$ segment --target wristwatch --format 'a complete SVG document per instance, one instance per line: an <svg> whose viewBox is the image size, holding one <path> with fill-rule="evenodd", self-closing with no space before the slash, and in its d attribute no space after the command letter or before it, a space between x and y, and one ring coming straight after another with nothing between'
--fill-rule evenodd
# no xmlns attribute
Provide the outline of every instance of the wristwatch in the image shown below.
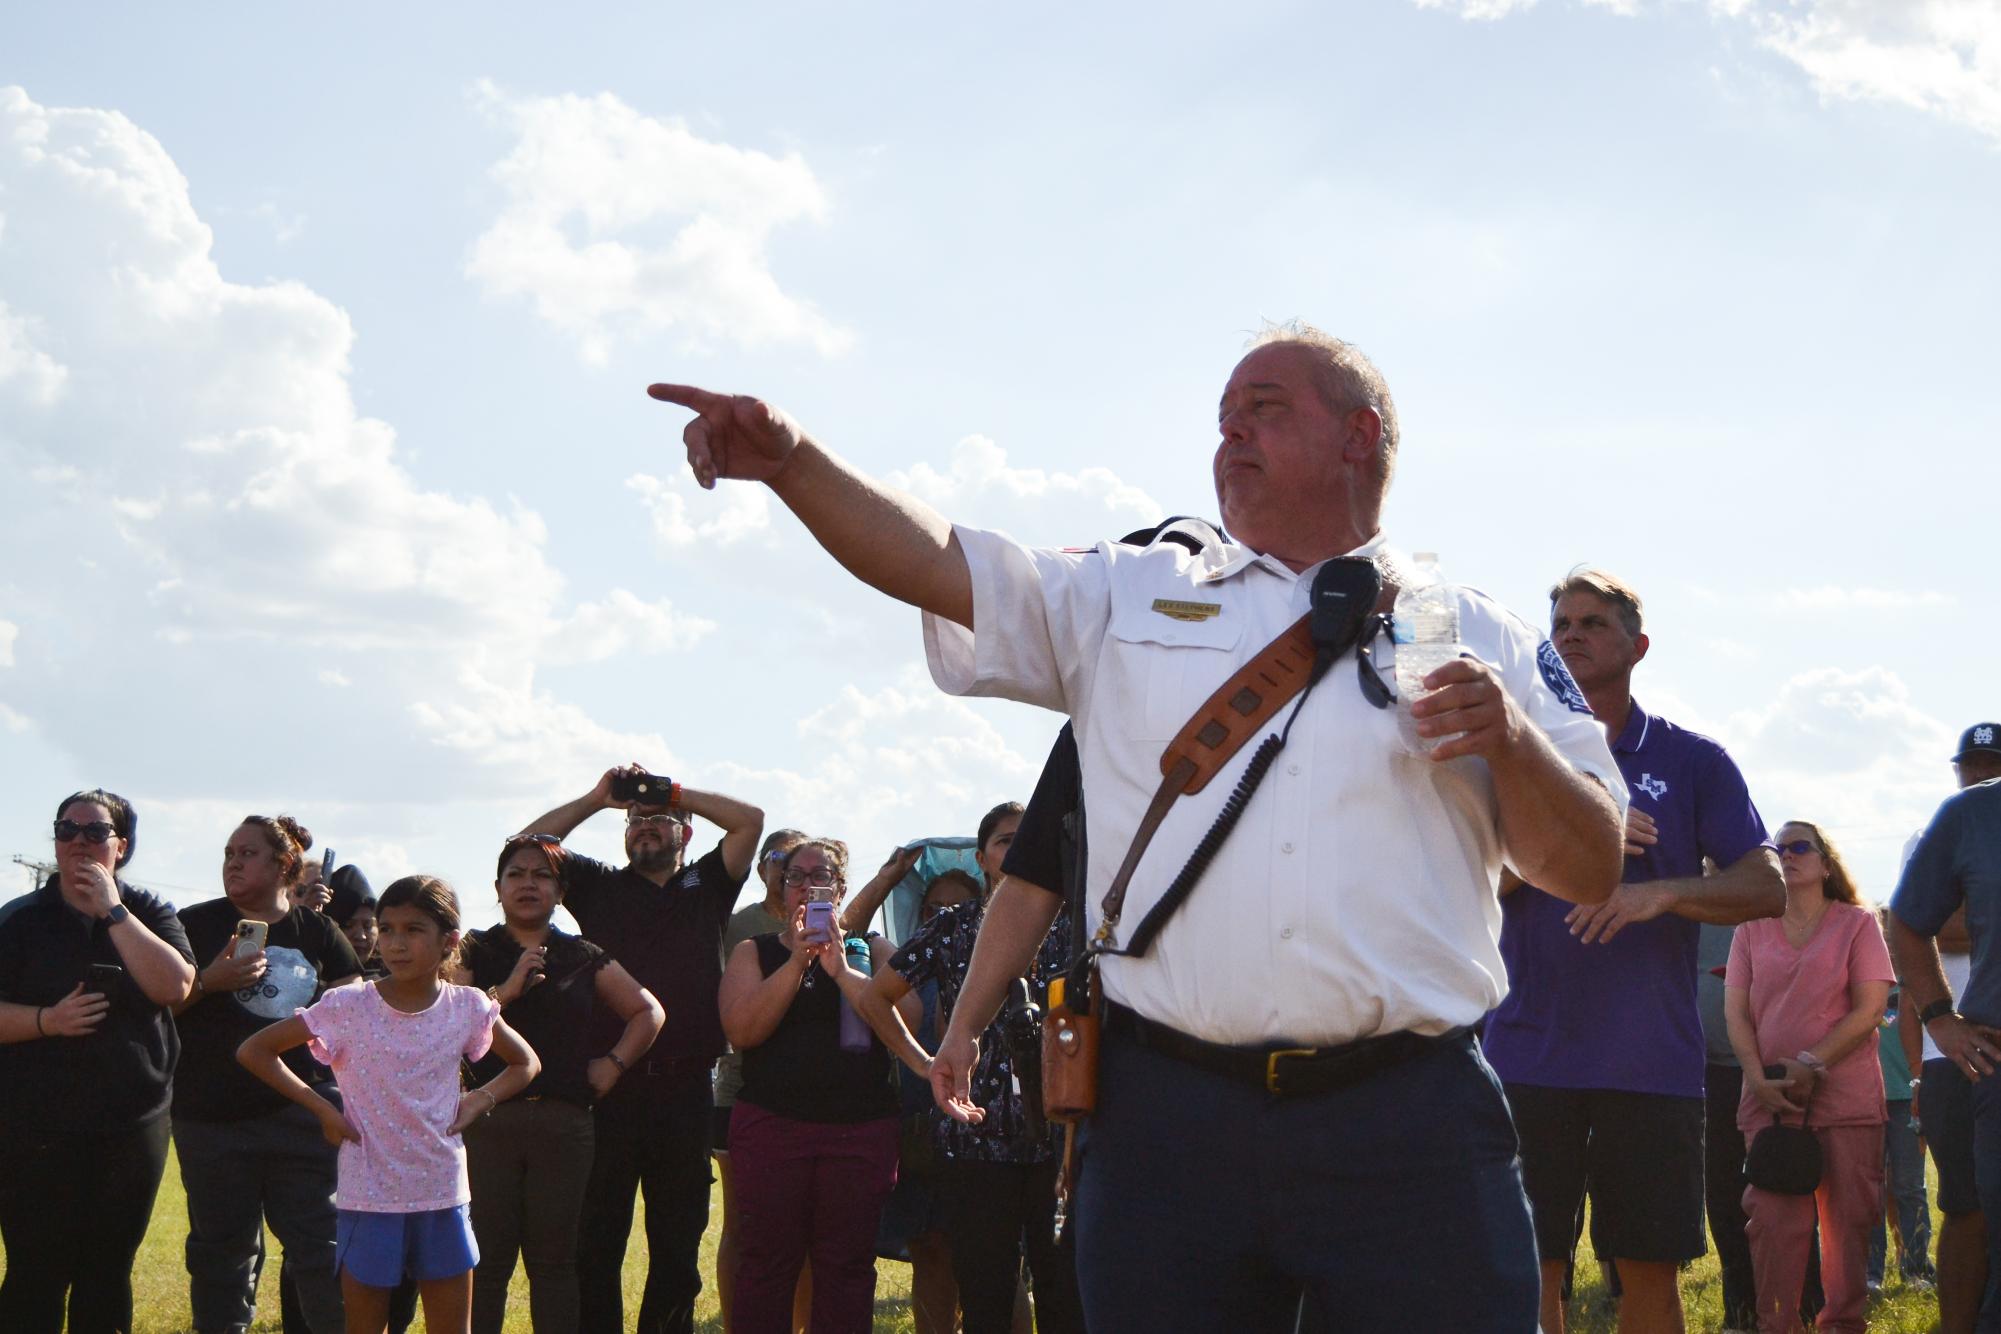
<svg viewBox="0 0 2001 1334"><path fill-rule="evenodd" d="M107 927L115 926L130 917L129 911L123 903L119 902L113 906L107 914L101 919Z"/></svg>
<svg viewBox="0 0 2001 1334"><path fill-rule="evenodd" d="M1953 1000L1948 996L1939 999L1925 1006L1920 1013L1921 1024L1927 1025L1934 1020L1955 1013Z"/></svg>
<svg viewBox="0 0 2001 1334"><path fill-rule="evenodd" d="M1824 1073L1826 1068L1825 1063L1809 1050L1800 1050L1794 1059L1807 1068L1817 1073Z"/></svg>

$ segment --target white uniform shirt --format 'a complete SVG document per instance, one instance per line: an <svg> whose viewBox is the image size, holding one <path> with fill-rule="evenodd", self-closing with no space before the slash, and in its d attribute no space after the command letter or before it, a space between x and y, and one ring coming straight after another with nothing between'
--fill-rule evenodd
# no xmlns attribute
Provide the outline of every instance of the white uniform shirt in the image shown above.
<svg viewBox="0 0 2001 1334"><path fill-rule="evenodd" d="M1496 875L1504 858L1491 775L1483 759L1435 762L1409 754L1399 736L1396 708L1375 709L1359 691L1352 649L1317 684L1277 761L1207 872L1141 959L1107 958L1102 971L1107 995L1149 1018L1211 1041L1249 1046L1283 1042L1322 1046L1401 1029L1433 1034L1478 1021L1506 992ZM950 694L1006 697L1070 714L1080 749L1089 843L1088 916L1095 932L1103 896L1161 779L1160 752L1215 689L1306 612L1313 577L1233 544L1213 544L1198 556L1171 542L1140 549L1105 542L1089 553L1026 548L999 534L956 527L971 572L976 633L927 614L926 653L935 682ZM1604 783L1624 807L1626 791L1601 730L1552 653L1538 665L1539 633L1480 594L1460 590L1461 637L1571 762ZM1129 885L1118 936L1123 945L1215 819L1254 751L1253 740L1200 792L1176 801ZM1179 619L1155 608L1158 601L1215 606L1204 620ZM1375 555L1380 538L1352 554ZM1266 730L1281 727L1290 703Z"/></svg>

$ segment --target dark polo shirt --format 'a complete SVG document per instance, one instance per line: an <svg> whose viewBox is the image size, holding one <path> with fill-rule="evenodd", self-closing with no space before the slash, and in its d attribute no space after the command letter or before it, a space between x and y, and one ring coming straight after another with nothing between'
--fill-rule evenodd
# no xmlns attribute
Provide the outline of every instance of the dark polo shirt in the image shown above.
<svg viewBox="0 0 2001 1334"><path fill-rule="evenodd" d="M659 1000L665 1012L665 1024L645 1063L650 1067L713 1063L726 1049L717 999L723 966L722 935L746 876L728 873L719 846L682 869L662 887L628 868L617 868L574 853L565 862L564 905L578 922L583 937L601 948ZM600 1011L598 1039L610 1038L594 1050L607 1048L623 1023L608 1011Z"/></svg>
<svg viewBox="0 0 2001 1334"><path fill-rule="evenodd" d="M98 1137L132 1130L167 1110L181 1044L170 1013L147 998L128 971L120 981L105 1020L90 1034L0 1045L0 1126L11 1141L24 1142L61 1136ZM80 915L62 899L58 877L52 877L41 890L0 907L0 1000L39 1007L56 1004L85 979L91 964L126 966L105 924ZM194 958L173 906L154 895L119 882L120 898L132 916L192 963Z"/></svg>
<svg viewBox="0 0 2001 1334"><path fill-rule="evenodd" d="M1905 866L1890 906L1895 916L1920 935L1934 937L1963 902L1972 943L1968 984L1964 995L1955 998L1957 1010L1970 1020L1987 1025L2001 1025L2001 778L1969 787L1945 801L1924 831Z"/></svg>
<svg viewBox="0 0 2001 1334"><path fill-rule="evenodd" d="M1503 1081L1549 1087L1614 1090L1695 1098L1703 1096L1706 1050L1697 1002L1699 923L1673 914L1626 926L1609 942L1580 943L1563 920L1574 906L1526 884L1502 899L1501 953L1508 969L1509 993L1489 1018L1483 1037L1484 1052ZM1718 742L1646 713L1634 702L1626 725L1611 747L1636 807L1654 819L1660 840L1641 856L1625 858L1624 883L1701 876L1704 857L1725 868L1768 840L1740 770Z"/></svg>

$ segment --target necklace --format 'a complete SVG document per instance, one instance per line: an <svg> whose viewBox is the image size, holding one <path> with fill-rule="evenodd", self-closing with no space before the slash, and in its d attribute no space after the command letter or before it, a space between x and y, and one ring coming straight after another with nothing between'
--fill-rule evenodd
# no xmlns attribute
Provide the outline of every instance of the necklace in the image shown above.
<svg viewBox="0 0 2001 1334"><path fill-rule="evenodd" d="M1788 939L1795 944L1802 943L1804 939L1812 934L1819 921L1825 914L1828 902L1824 897L1815 906L1811 907L1804 917L1796 918L1789 908L1782 918L1782 923Z"/></svg>

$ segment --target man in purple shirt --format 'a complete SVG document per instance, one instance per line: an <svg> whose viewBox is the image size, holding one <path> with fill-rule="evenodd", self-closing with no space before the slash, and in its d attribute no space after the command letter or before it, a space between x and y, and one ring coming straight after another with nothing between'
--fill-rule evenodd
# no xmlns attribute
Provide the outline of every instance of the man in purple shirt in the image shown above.
<svg viewBox="0 0 2001 1334"><path fill-rule="evenodd" d="M1509 971L1509 993L1488 1020L1483 1045L1514 1110L1542 1268L1542 1329L1563 1334L1562 1288L1587 1188L1603 1257L1615 1262L1621 1287L1619 1327L1626 1334L1683 1330L1676 1268L1704 1253L1704 1044L1696 998L1699 923L1732 924L1782 913L1786 899L1778 862L1738 768L1718 743L1644 712L1630 697L1631 673L1649 647L1637 594L1608 573L1580 568L1551 589L1553 645L1543 645L1545 678L1579 692L1605 727L1631 796L1626 869L1621 886L1599 906L1574 906L1508 876L1504 881L1501 950Z"/></svg>

